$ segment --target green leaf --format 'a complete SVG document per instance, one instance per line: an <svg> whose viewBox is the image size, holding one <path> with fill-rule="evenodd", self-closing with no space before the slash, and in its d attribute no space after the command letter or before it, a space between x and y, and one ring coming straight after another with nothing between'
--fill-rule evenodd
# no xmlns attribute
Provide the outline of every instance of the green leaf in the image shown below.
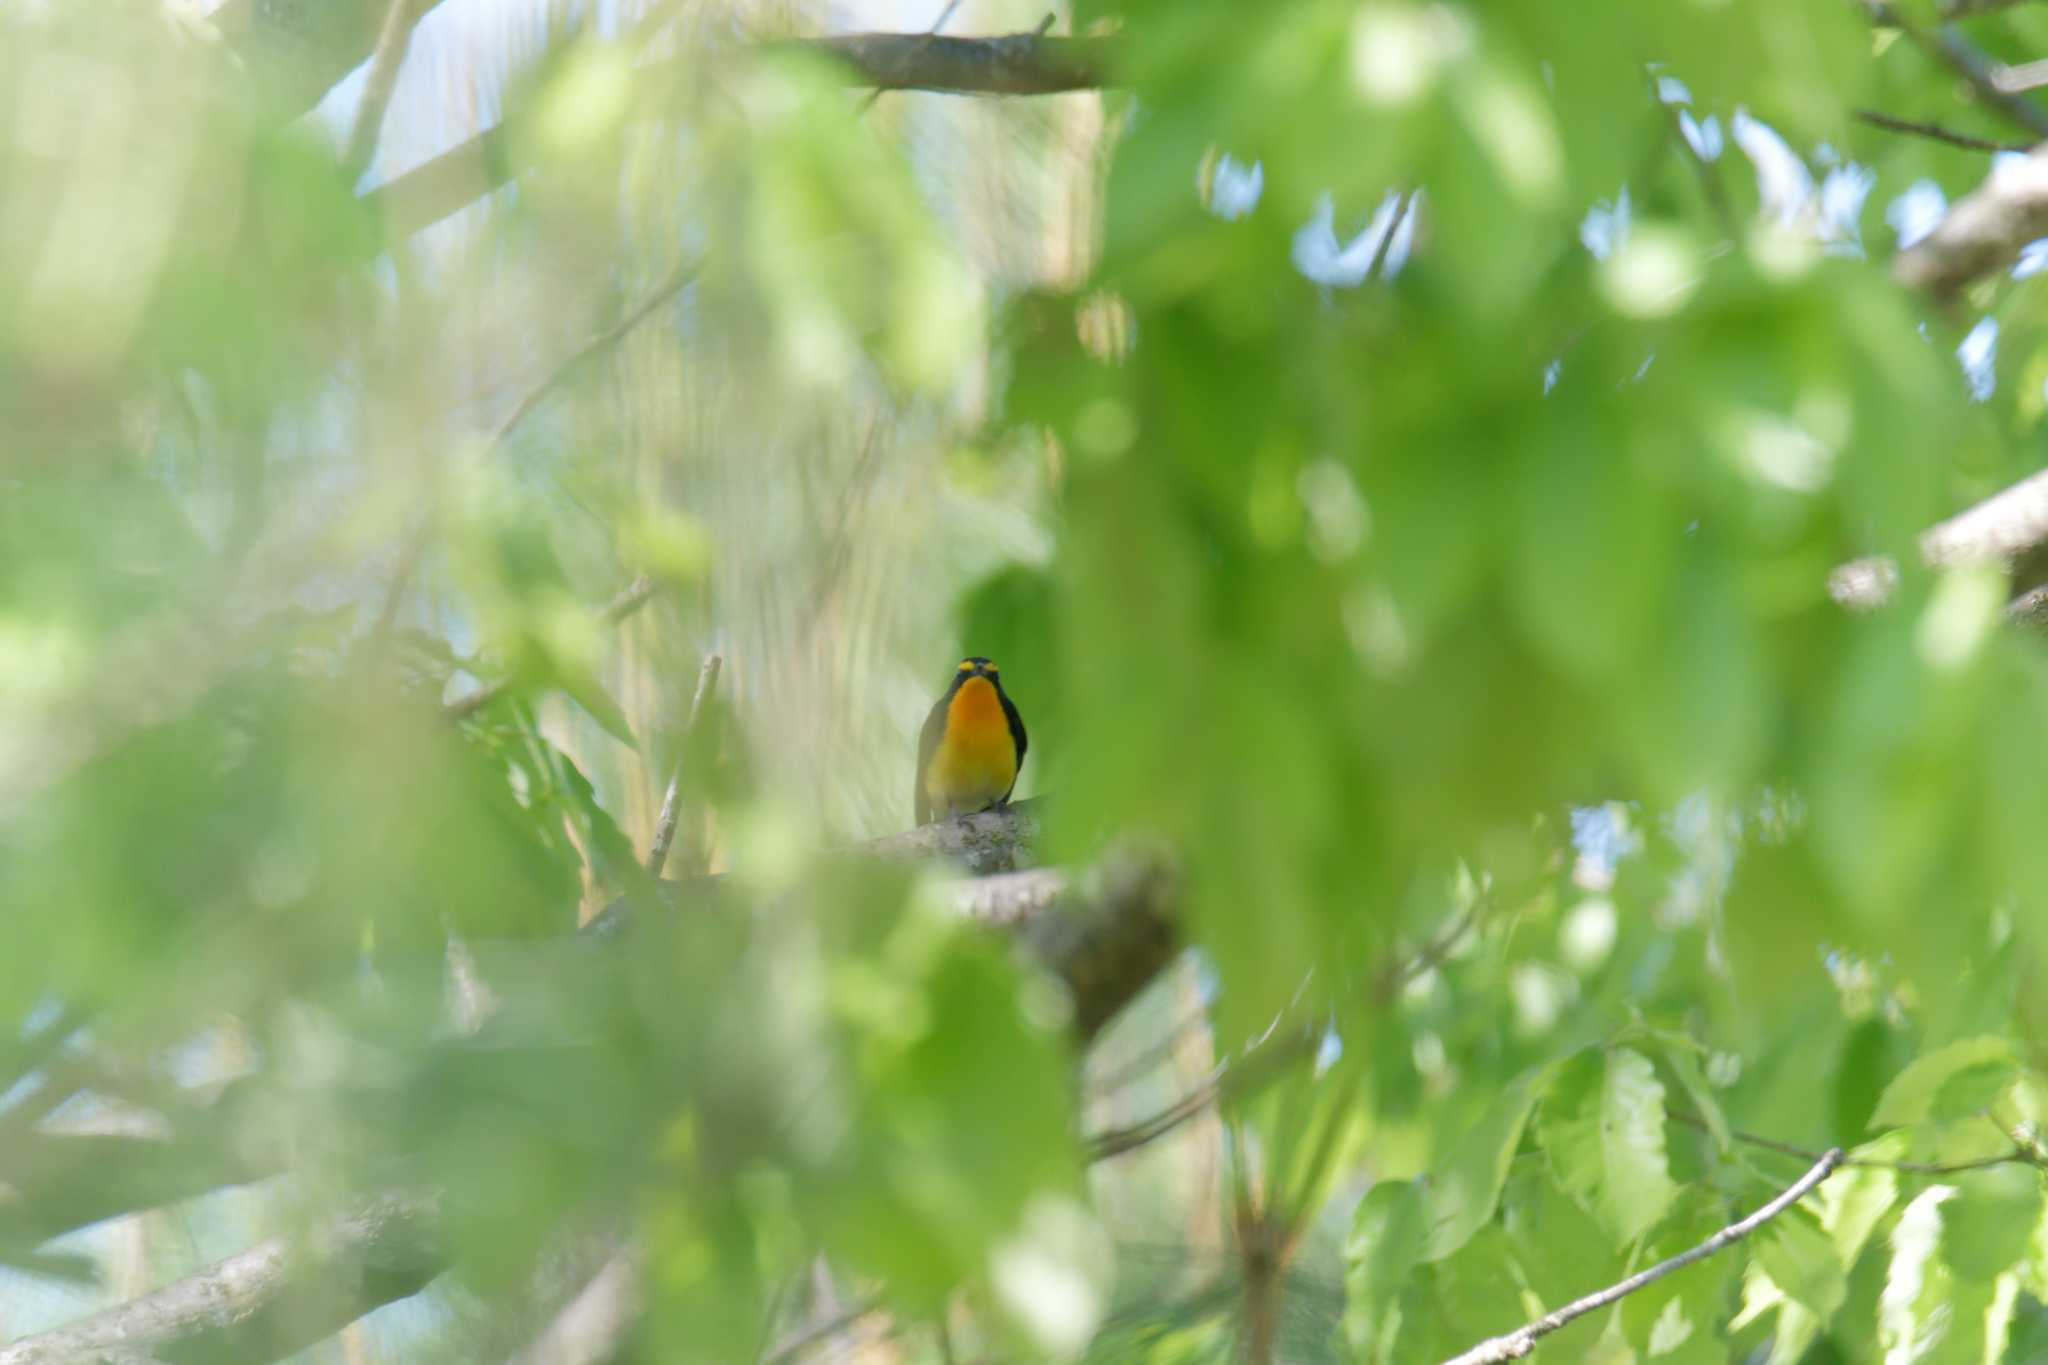
<svg viewBox="0 0 2048 1365"><path fill-rule="evenodd" d="M1728 1294L1742 1262L1736 1256L1720 1255L1654 1282L1623 1301L1619 1317L1639 1360L1656 1365L1724 1365L1730 1354L1719 1327L1727 1311ZM1685 1190L1664 1223L1639 1254L1638 1261L1652 1264L1698 1245L1729 1222L1729 1210L1721 1196L1702 1186Z"/></svg>
<svg viewBox="0 0 2048 1365"><path fill-rule="evenodd" d="M1664 1060L1684 1090L1694 1113L1702 1122L1713 1139L1717 1150L1724 1154L1730 1150L1732 1142L1731 1131L1724 1113L1699 1064L1697 1056L1692 1047L1667 1045L1663 1050Z"/></svg>
<svg viewBox="0 0 2048 1365"><path fill-rule="evenodd" d="M1773 1218L1756 1241L1756 1258L1770 1278L1787 1296L1815 1314L1823 1326L1847 1296L1847 1273L1833 1242L1816 1217L1800 1204Z"/></svg>
<svg viewBox="0 0 2048 1365"><path fill-rule="evenodd" d="M1502 1220L1530 1289L1544 1309L1554 1309L1581 1296L1591 1288L1620 1279L1628 1270L1605 1227L1559 1186L1541 1153L1519 1154L1501 1196ZM1590 1346L1600 1327L1596 1316L1583 1319L1546 1342L1546 1349L1569 1356Z"/></svg>
<svg viewBox="0 0 2048 1365"><path fill-rule="evenodd" d="M1511 1082L1483 1119L1463 1135L1442 1167L1433 1174L1423 1197L1427 1228L1423 1259L1436 1262L1457 1252L1494 1213L1511 1162L1533 1108L1557 1072L1554 1064L1527 1070Z"/></svg>
<svg viewBox="0 0 2048 1365"><path fill-rule="evenodd" d="M1956 1179L1957 1194L1942 1205L1941 1254L1957 1277L1988 1282L2015 1269L2027 1254L2043 1205L2040 1173L2031 1166L2016 1163L1968 1173Z"/></svg>
<svg viewBox="0 0 2048 1365"><path fill-rule="evenodd" d="M1540 1139L1562 1186L1595 1214L1619 1246L1633 1242L1663 1217L1679 1189L1670 1176L1664 1138L1664 1090L1649 1059L1631 1049L1615 1048L1603 1055L1585 1054L1576 1060L1546 1105L1539 1126Z"/></svg>
<svg viewBox="0 0 2048 1365"><path fill-rule="evenodd" d="M1385 1180L1374 1186L1360 1203L1344 1246L1346 1291L1343 1333L1356 1359L1372 1365L1389 1359L1403 1322L1399 1302L1402 1291L1423 1254L1426 1231L1422 1193L1414 1182Z"/></svg>
<svg viewBox="0 0 2048 1365"><path fill-rule="evenodd" d="M1952 1187L1940 1186L1924 1191L1905 1209L1892 1236L1893 1253L1879 1309L1879 1337L1887 1358L1953 1365L1978 1365L2003 1358L2021 1277L2013 1272L1988 1281L1958 1277L1943 1255L1948 1204L1956 1194Z"/></svg>
<svg viewBox="0 0 2048 1365"><path fill-rule="evenodd" d="M1895 1127L1972 1114L1987 1106L2018 1077L2018 1064L2012 1041L2000 1037L1982 1036L1953 1043L1915 1059L1884 1089L1870 1123L1873 1128Z"/></svg>
<svg viewBox="0 0 2048 1365"><path fill-rule="evenodd" d="M1898 1172L1884 1166L1849 1166L1836 1170L1817 1192L1823 1225L1833 1242L1841 1265L1853 1266L1872 1232L1897 1199L1899 1182ZM1854 1150L1853 1157L1878 1162L1902 1159L1907 1145L1902 1135L1892 1134Z"/></svg>

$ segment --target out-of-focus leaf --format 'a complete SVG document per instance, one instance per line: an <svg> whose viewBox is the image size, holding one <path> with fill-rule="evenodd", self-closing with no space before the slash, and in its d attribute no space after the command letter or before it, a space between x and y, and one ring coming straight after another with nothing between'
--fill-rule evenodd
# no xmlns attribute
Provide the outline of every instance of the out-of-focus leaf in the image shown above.
<svg viewBox="0 0 2048 1365"><path fill-rule="evenodd" d="M1895 1202L1899 1192L1898 1173L1880 1164L1847 1167L1837 1170L1818 1191L1822 1225L1832 1239L1841 1265L1854 1267L1868 1239ZM1855 1149L1857 1159L1877 1163L1902 1159L1907 1145L1900 1135L1889 1135Z"/></svg>
<svg viewBox="0 0 2048 1365"><path fill-rule="evenodd" d="M1346 1270L1343 1335L1358 1359L1376 1365L1389 1360L1402 1325L1400 1298L1412 1271L1421 1262L1426 1232L1422 1194L1411 1181L1382 1181L1371 1189L1360 1203L1344 1246Z"/></svg>
<svg viewBox="0 0 2048 1365"><path fill-rule="evenodd" d="M2002 1359L2010 1328L2019 1278L2009 1273L1992 1282L1958 1278L1942 1256L1944 1205L1954 1194L1950 1187L1938 1186L1920 1193L1904 1210L1892 1238L1893 1252L1880 1304L1879 1338L1887 1353L1910 1359L1960 1363Z"/></svg>
<svg viewBox="0 0 2048 1365"><path fill-rule="evenodd" d="M1436 1262L1457 1252L1494 1213L1508 1170L1532 1110L1550 1086L1557 1070L1553 1065L1529 1069L1510 1082L1482 1119L1468 1130L1451 1149L1444 1163L1432 1172L1424 1192L1423 1207L1427 1225L1423 1259Z"/></svg>
<svg viewBox="0 0 2048 1365"><path fill-rule="evenodd" d="M1774 1218L1757 1236L1755 1251L1757 1262L1784 1293L1814 1314L1824 1327L1847 1294L1846 1270L1834 1244L1815 1216L1801 1204Z"/></svg>
<svg viewBox="0 0 2048 1365"><path fill-rule="evenodd" d="M1622 1302L1621 1320L1639 1359L1667 1365L1706 1365L1728 1359L1729 1344L1722 1332L1730 1291L1739 1269L1738 1257L1716 1256L1651 1284ZM1728 1222L1727 1205L1706 1190L1694 1188L1680 1195L1664 1224L1646 1243L1642 1259L1654 1262L1697 1246Z"/></svg>
<svg viewBox="0 0 2048 1365"><path fill-rule="evenodd" d="M1986 1036L1957 1041L1920 1056L1899 1073L1886 1087L1870 1120L1873 1128L1895 1127L1966 1115L1987 1107L2018 1078L2018 1063L2011 1041L2002 1037Z"/></svg>
<svg viewBox="0 0 2048 1365"><path fill-rule="evenodd" d="M1664 1141L1664 1093L1650 1060L1629 1048L1614 1048L1602 1054L1581 1054L1552 1087L1538 1122L1539 1138L1562 1186L1595 1213L1618 1246L1631 1243L1663 1216L1678 1191L1670 1176Z"/></svg>
<svg viewBox="0 0 2048 1365"><path fill-rule="evenodd" d="M2040 1171L2026 1164L2014 1163L1964 1174L1956 1179L1957 1194L1941 1206L1941 1257L1957 1277L1968 1280L1989 1282L2014 1271L2026 1254L2043 1206Z"/></svg>

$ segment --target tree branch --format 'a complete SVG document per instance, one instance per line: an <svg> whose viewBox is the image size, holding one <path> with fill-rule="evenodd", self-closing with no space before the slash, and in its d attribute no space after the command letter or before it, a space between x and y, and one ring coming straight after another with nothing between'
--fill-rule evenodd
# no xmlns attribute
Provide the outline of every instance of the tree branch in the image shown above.
<svg viewBox="0 0 2048 1365"><path fill-rule="evenodd" d="M532 1342L509 1361L507 1365L598 1365L614 1356L641 1310L640 1257L635 1250L622 1249L614 1253Z"/></svg>
<svg viewBox="0 0 2048 1365"><path fill-rule="evenodd" d="M1926 531L1919 540L1920 557L1927 567L1939 570L1975 566L1995 566L2016 572L2016 587L2024 592L2038 585L2030 581L2031 558L2048 543L2048 469L2028 477ZM1830 575L1829 592L1838 604L1858 611L1883 605L1895 590L1899 575L1896 564L1879 555L1857 560L1839 567ZM2025 595L2012 604L2012 615L2025 619Z"/></svg>
<svg viewBox="0 0 2048 1365"><path fill-rule="evenodd" d="M2026 244L2048 233L2048 149L2037 149L2023 160L1999 167L1979 188L1955 204L1930 234L1895 258L1893 275L1901 284L1926 293L1942 304L1950 303L1967 285L1986 275L2009 267Z"/></svg>
<svg viewBox="0 0 2048 1365"><path fill-rule="evenodd" d="M390 1195L373 1199L305 1244L274 1237L163 1288L77 1322L0 1348L0 1365L78 1365L102 1359L108 1351L137 1352L176 1365L186 1362L253 1362L277 1360L327 1336L377 1306L415 1293L446 1267L439 1237L439 1211L431 1198Z"/></svg>
<svg viewBox="0 0 2048 1365"><path fill-rule="evenodd" d="M1716 1232L1700 1244L1602 1290L1579 1299L1508 1334L1488 1340L1447 1361L1444 1365L1493 1365L1526 1357L1534 1351L1538 1340L1677 1271L1706 1258L1743 1239L1793 1205L1828 1178L1845 1158L1840 1147L1823 1152L1813 1166L1792 1186L1747 1217Z"/></svg>
<svg viewBox="0 0 2048 1365"><path fill-rule="evenodd" d="M353 184L373 162L388 108L416 26L428 6L427 0L389 0L343 158L343 165Z"/></svg>
<svg viewBox="0 0 2048 1365"><path fill-rule="evenodd" d="M270 1240L159 1291L0 1351L0 1365L82 1365L116 1343L172 1362L270 1360L292 1353L380 1305L415 1293L447 1266L432 1200L391 1196L371 1202L296 1256L283 1238ZM1085 1043L1156 975L1179 949L1172 878L1158 861L1123 855L1078 878L1044 868L959 883L953 890L960 911L1010 933L1020 950L1068 987L1076 1036ZM919 847L934 856L967 843L983 857L1001 849L1008 860L1021 859L1038 823L1027 802L972 817L923 829L854 849L855 856L906 857ZM620 900L589 926L616 933L626 926L627 903ZM708 877L689 883L662 883L663 889L720 884ZM127 1211L130 1206L101 1210L99 1217Z"/></svg>
<svg viewBox="0 0 2048 1365"><path fill-rule="evenodd" d="M986 37L943 37L931 34L863 34L784 40L769 47L822 53L842 65L849 83L881 90L919 90L965 94L1048 94L1103 87L1110 83L1116 50L1114 39L1042 36L1036 32ZM502 124L480 133L363 196L384 223L388 240L400 240L450 216L508 182L522 169L512 161L513 143Z"/></svg>
<svg viewBox="0 0 2048 1365"><path fill-rule="evenodd" d="M1039 834L1039 799L1016 800L999 808L924 825L857 846L855 853L887 860L913 861L949 859L962 863L971 874L984 875L1008 870L1031 861L1029 850Z"/></svg>
<svg viewBox="0 0 2048 1365"><path fill-rule="evenodd" d="M280 122L287 122L317 105L326 92L374 52L387 11L387 0L226 0L208 17L231 51L243 63L262 100ZM418 18L439 4L441 0L411 0Z"/></svg>
<svg viewBox="0 0 2048 1365"><path fill-rule="evenodd" d="M1175 879L1163 858L1126 853L1107 856L1098 866L1078 876L1056 869L1002 870L1030 860L1039 825L1035 799L918 828L847 849L841 856L890 860L954 860L980 875L953 884L950 891L957 914L1011 935L1024 954L1068 987L1076 1038L1086 1044L1164 969L1180 949ZM632 918L642 912L630 897L620 897L588 922L583 931L602 937L630 931ZM722 886L720 877L656 883L660 895L670 902Z"/></svg>
<svg viewBox="0 0 2048 1365"><path fill-rule="evenodd" d="M844 65L851 83L883 90L919 90L942 93L994 95L1044 95L1097 88L1107 84L1115 55L1115 40L1099 37L1056 37L1030 32L988 37L951 37L928 33L867 33L789 40L771 46L824 54Z"/></svg>

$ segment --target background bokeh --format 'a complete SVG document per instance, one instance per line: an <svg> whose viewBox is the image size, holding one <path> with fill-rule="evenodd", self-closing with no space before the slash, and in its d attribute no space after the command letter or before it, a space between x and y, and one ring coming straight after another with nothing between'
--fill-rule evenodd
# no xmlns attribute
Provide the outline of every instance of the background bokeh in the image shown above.
<svg viewBox="0 0 2048 1365"><path fill-rule="evenodd" d="M2041 135L1938 57L1943 33L2013 68L2048 53L2048 11L2028 4L1579 3L1059 3L1050 32L1116 42L1114 86L1031 98L869 91L790 37L867 30L1030 33L1044 5L443 1L422 13L368 145L358 135L381 4L0 4L0 1337L39 1332L397 1191L436 1193L433 1279L299 1353L323 1361L513 1358L619 1246L633 1246L641 1311L621 1360L1437 1360L1702 1239L1844 1144L1866 1159L1752 1242L1566 1329L1545 1360L2028 1360L2048 1334L2036 951L2048 889L2048 703L2038 636L2004 621L2004 568L1924 569L1916 536L2037 467L2048 323L2036 252L1940 309L1886 268L2011 153L1874 126L1869 111L2021 148ZM1189 953L1086 1047L1032 963L950 910L942 874L820 856L908 826L917 726L962 653L993 656L1033 735L1019 796L1046 794L1039 858L1080 870L1139 846L1168 861ZM684 813L669 875L726 874L612 948L573 933L641 871L672 773ZM1901 565L1890 602L1853 614L1829 598L1830 571L1869 554ZM696 726L690 708L708 655L723 665ZM1176 1115L1127 1151L1103 1138Z"/></svg>

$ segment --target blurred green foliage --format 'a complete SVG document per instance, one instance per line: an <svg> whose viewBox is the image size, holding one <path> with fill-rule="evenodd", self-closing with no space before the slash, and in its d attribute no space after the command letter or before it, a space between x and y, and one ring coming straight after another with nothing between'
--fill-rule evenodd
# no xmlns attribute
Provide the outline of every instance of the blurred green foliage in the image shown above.
<svg viewBox="0 0 2048 1365"><path fill-rule="evenodd" d="M2032 468L2048 367L2048 299L2039 276L1981 286L1969 307L1999 323L1994 389L1973 402L1947 337L1887 276L1884 205L1920 180L1959 196L1987 173L1983 156L1855 125L1862 106L2007 136L1922 49L1848 4L1093 3L1065 17L1121 32L1118 89L996 108L899 95L870 111L815 59L627 25L616 43L562 36L507 103L526 175L473 220L414 239L355 195L318 120L277 128L236 60L137 2L0 15L0 1122L0 1187L36 1190L0 1223L11 1335L186 1271L240 1213L205 1190L264 1180L262 1226L300 1226L389 1187L441 1192L449 1320L388 1324L389 1358L509 1354L576 1282L573 1248L630 1238L645 1251L637 1359L741 1361L871 1295L910 1357L942 1359L941 1325L979 1358L1434 1361L1704 1240L1840 1144L1859 1160L1756 1236L1552 1337L1544 1360L2030 1360L2048 1336L2038 944L2048 899L2048 684L2038 640L2002 623L2003 577L1917 567L1918 532ZM1057 985L949 908L935 876L822 860L824 848L906 825L915 728L958 652L995 656L1034 736L1023 791L1049 791L1045 860L1084 865L1120 839L1169 849L1192 956L1083 1058L1065 1036ZM170 1126L168 1203L203 1234L118 1283L49 1298L50 1253L108 1249L91 1162L45 1166L50 1144L143 1112ZM1761 192L1752 149L1701 146L1705 121L1775 129L1812 178L1853 160L1877 188L1844 219ZM669 774L680 773L679 903L610 940L573 932L612 896L648 891L641 863ZM1172 1104L1225 1063L1219 1112L1089 1172L1084 1136ZM1353 223L1396 194L1364 278L1306 277L1303 223ZM1906 566L1888 607L1851 616L1828 598L1832 567L1874 553ZM2048 18L2021 5L1971 20L1970 34L2005 61L2048 53ZM1222 157L1260 167L1253 205L1221 212ZM724 680L695 729L685 719L699 659L718 651ZM1581 244L1587 211L1627 193L1610 251ZM643 573L646 604L604 608Z"/></svg>

